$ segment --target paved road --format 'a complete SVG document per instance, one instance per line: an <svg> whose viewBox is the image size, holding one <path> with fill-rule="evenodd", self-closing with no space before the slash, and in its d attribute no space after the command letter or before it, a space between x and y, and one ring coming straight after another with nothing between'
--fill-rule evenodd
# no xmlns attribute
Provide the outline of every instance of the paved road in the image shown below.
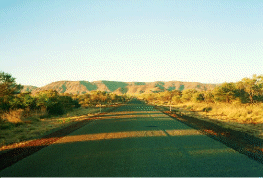
<svg viewBox="0 0 263 178"><path fill-rule="evenodd" d="M95 120L83 127L58 141L54 144L43 149L5 169L0 172L0 176L33 176L37 177L42 176L86 176L90 177L99 176L137 177L144 176L148 177L159 176L165 177L170 176L176 177L185 176L191 177L194 176L226 177L237 176L253 176L258 177L263 176L263 165L241 154L219 142L212 139L156 110L152 107L137 100L132 100L131 102L106 115L102 116L99 120Z"/></svg>

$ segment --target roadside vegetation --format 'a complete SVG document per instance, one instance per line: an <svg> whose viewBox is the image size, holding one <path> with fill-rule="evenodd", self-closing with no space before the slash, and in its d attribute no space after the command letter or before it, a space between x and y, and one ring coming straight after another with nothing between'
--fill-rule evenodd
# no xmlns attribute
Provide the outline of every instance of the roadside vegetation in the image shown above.
<svg viewBox="0 0 263 178"><path fill-rule="evenodd" d="M93 91L88 94L79 95L65 94L61 94L54 90L50 90L42 91L33 95L29 92L25 93L20 93L23 87L15 82L15 79L8 73L1 72L0 75L0 147L7 144L16 143L42 136L52 130L66 126L71 123L92 116L97 113L104 112L111 108L127 101L131 98L126 95L119 95L98 91Z"/></svg>
<svg viewBox="0 0 263 178"><path fill-rule="evenodd" d="M190 89L181 91L177 90L161 92L162 93L142 94L137 97L146 101L150 104L167 107L168 110L171 105L171 109L180 114L185 114L209 121L218 123L225 127L230 127L238 130L250 132L258 136L263 137L263 89L263 76L252 75L254 76L251 78L244 78L240 81L235 83L225 83L217 86L214 90L201 91L194 89Z"/></svg>

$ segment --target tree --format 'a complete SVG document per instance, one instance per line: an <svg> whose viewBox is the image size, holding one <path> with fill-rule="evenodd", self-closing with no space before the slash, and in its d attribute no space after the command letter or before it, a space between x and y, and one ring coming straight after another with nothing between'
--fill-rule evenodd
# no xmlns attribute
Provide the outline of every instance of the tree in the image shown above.
<svg viewBox="0 0 263 178"><path fill-rule="evenodd" d="M204 99L204 93L198 92L194 93L192 96L192 100L195 102L200 102L204 101L205 97Z"/></svg>
<svg viewBox="0 0 263 178"><path fill-rule="evenodd" d="M236 87L234 83L226 83L226 82L221 85L215 88L213 92L214 96L216 101L226 102L228 103L234 100L236 97L235 98Z"/></svg>
<svg viewBox="0 0 263 178"><path fill-rule="evenodd" d="M71 110L75 107L75 103L73 99L71 98L73 97L67 96L63 95L65 96L59 96L59 99L58 99L61 104L62 104L64 109L67 110Z"/></svg>
<svg viewBox="0 0 263 178"><path fill-rule="evenodd" d="M180 97L181 93L181 92L177 90L172 90L174 91L168 91L162 92L160 95L160 99L161 97L162 101L167 102L170 104L170 110L171 112L171 108L172 100L174 96L178 96L179 95Z"/></svg>
<svg viewBox="0 0 263 178"><path fill-rule="evenodd" d="M0 72L0 109L5 110L9 110L11 106L10 103L11 100L13 99L14 95L18 93L22 90L23 86L16 84L15 80L16 79L12 77L11 74L6 73L2 72Z"/></svg>
<svg viewBox="0 0 263 178"><path fill-rule="evenodd" d="M176 104L181 103L181 94L177 94L179 95L174 95L172 98L172 102Z"/></svg>
<svg viewBox="0 0 263 178"><path fill-rule="evenodd" d="M23 95L22 99L23 105L25 108L36 109L36 99L33 97L28 93L24 95Z"/></svg>
<svg viewBox="0 0 263 178"><path fill-rule="evenodd" d="M235 95L239 102L242 103L246 103L250 102L249 95L245 90L245 87L243 82L241 81L240 81L236 83L236 91Z"/></svg>
<svg viewBox="0 0 263 178"><path fill-rule="evenodd" d="M263 76L258 76L255 74L254 74L252 79L248 78L243 78L241 82L243 83L243 85L244 91L248 93L250 101L250 103L254 103L254 100L257 95L262 95L263 91L262 89L263 87Z"/></svg>
<svg viewBox="0 0 263 178"><path fill-rule="evenodd" d="M59 96L57 91L55 90L45 90L47 91L43 91L37 94L37 106L41 108L41 109L45 109L47 110L49 114L53 115L57 115L65 113L64 112L64 110L62 102L59 100Z"/></svg>
<svg viewBox="0 0 263 178"><path fill-rule="evenodd" d="M195 89L186 89L188 90L183 90L182 95L182 100L185 102L191 101L194 93L197 93L197 90Z"/></svg>
<svg viewBox="0 0 263 178"><path fill-rule="evenodd" d="M207 103L214 103L214 96L212 92L213 91L205 91L204 94L204 101Z"/></svg>
<svg viewBox="0 0 263 178"><path fill-rule="evenodd" d="M144 97L148 102L152 102L156 99L154 95L154 94L151 93L146 95L145 93Z"/></svg>
<svg viewBox="0 0 263 178"><path fill-rule="evenodd" d="M86 107L90 106L91 104L91 95L87 93L83 95L79 95L77 99L78 99L78 100L81 105L81 106Z"/></svg>
<svg viewBox="0 0 263 178"><path fill-rule="evenodd" d="M23 86L16 84L15 80L16 79L12 77L11 74L6 73L2 72L0 72L0 97L8 96L20 93L20 92L23 88Z"/></svg>
<svg viewBox="0 0 263 178"><path fill-rule="evenodd" d="M111 103L117 102L118 98L116 94L110 94L110 97Z"/></svg>
<svg viewBox="0 0 263 178"><path fill-rule="evenodd" d="M8 96L0 97L0 110L2 110L6 111L10 109L11 107L10 102L9 101L13 99L13 97L6 95Z"/></svg>
<svg viewBox="0 0 263 178"><path fill-rule="evenodd" d="M14 97L9 101L10 105L11 108L14 109L23 108L23 102L21 98L16 96L17 97Z"/></svg>

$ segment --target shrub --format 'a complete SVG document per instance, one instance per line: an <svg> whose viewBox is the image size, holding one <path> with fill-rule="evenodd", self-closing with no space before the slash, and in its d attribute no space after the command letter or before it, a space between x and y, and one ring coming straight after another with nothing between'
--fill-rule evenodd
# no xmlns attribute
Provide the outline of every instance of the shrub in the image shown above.
<svg viewBox="0 0 263 178"><path fill-rule="evenodd" d="M23 122L24 119L23 114L24 110L22 109L14 109L16 110L12 110L3 114L2 116L3 120L13 123L16 123Z"/></svg>
<svg viewBox="0 0 263 178"><path fill-rule="evenodd" d="M204 99L204 94L197 92L198 93L194 93L192 97L192 100L195 102L200 102L204 101L205 97Z"/></svg>
<svg viewBox="0 0 263 178"><path fill-rule="evenodd" d="M11 106L9 102L10 101L12 97L10 96L5 96L1 98L0 96L0 110L7 111L11 108Z"/></svg>
<svg viewBox="0 0 263 178"><path fill-rule="evenodd" d="M189 110L193 109L193 106L189 106L185 109Z"/></svg>
<svg viewBox="0 0 263 178"><path fill-rule="evenodd" d="M63 107L62 103L58 102L53 102L47 106L47 110L50 115L61 115L65 113L65 111Z"/></svg>
<svg viewBox="0 0 263 178"><path fill-rule="evenodd" d="M64 106L66 106L68 104L67 101L63 107L62 101L63 103L64 101L62 100L68 100L68 96L59 96L57 91L53 90L47 90L49 91L44 91L40 93L39 92L37 96L37 100L36 102L37 106L41 108L45 108L48 113L48 114L53 115L60 115L65 113L65 110Z"/></svg>
<svg viewBox="0 0 263 178"><path fill-rule="evenodd" d="M208 112L212 110L212 107L205 107L205 109L204 107L202 111L204 112Z"/></svg>
<svg viewBox="0 0 263 178"><path fill-rule="evenodd" d="M181 97L178 95L176 95L172 97L172 102L176 104L181 103Z"/></svg>
<svg viewBox="0 0 263 178"><path fill-rule="evenodd" d="M182 99L181 97L182 101L187 102L191 101L193 96L193 94L197 93L197 90L193 89L186 89L188 90L184 90L182 93Z"/></svg>

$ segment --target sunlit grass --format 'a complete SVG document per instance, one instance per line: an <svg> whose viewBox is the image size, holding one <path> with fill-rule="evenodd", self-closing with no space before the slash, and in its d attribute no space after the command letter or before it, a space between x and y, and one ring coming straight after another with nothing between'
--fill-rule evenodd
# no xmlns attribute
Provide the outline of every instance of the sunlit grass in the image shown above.
<svg viewBox="0 0 263 178"><path fill-rule="evenodd" d="M234 104L226 103L199 103L189 102L187 103L181 103L176 105L172 105L174 111L187 115L195 117L201 120L204 120L215 123L224 127L246 132L255 135L255 136L263 138L263 104L242 104L232 103ZM167 109L170 107L166 105Z"/></svg>

